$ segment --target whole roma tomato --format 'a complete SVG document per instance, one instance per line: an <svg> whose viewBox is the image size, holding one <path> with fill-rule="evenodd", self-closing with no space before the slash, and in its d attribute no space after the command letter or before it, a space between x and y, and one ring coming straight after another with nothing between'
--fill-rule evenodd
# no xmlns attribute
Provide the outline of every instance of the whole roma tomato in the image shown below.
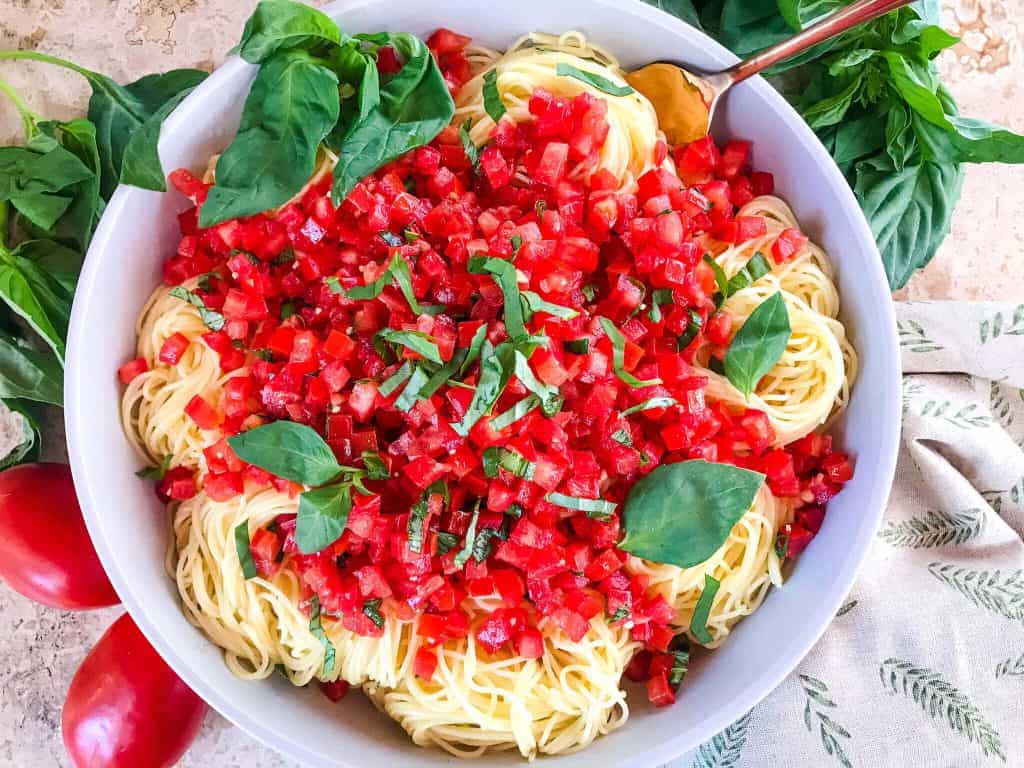
<svg viewBox="0 0 1024 768"><path fill-rule="evenodd" d="M39 463L17 466L0 473L0 578L22 595L42 604L66 610L78 610L114 605L119 599L104 571L88 534L75 493L69 467L61 464Z"/></svg>
<svg viewBox="0 0 1024 768"><path fill-rule="evenodd" d="M80 666L71 683L62 714L62 730L65 746L76 768L168 768L176 763L192 743L200 728L207 706L169 667L146 640L129 615L125 614L110 627Z"/></svg>

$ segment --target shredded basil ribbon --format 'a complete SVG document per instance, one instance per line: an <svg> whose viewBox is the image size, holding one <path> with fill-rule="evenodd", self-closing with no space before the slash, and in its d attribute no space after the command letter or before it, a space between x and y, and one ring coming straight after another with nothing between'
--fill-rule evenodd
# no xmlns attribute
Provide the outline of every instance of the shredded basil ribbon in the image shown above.
<svg viewBox="0 0 1024 768"><path fill-rule="evenodd" d="M484 106L487 113L495 123L499 122L506 113L506 109L497 86L497 78L498 74L496 69L492 68L485 73L483 79L483 89Z"/></svg>
<svg viewBox="0 0 1024 768"><path fill-rule="evenodd" d="M616 508L617 504L601 499L590 499L571 496L555 492L551 492L546 496L546 500L553 504L574 510L585 512L588 517L602 521L608 520Z"/></svg>
<svg viewBox="0 0 1024 768"><path fill-rule="evenodd" d="M608 318L600 317L600 322L611 343L613 351L613 367L616 374L621 380L631 387L642 388L660 385L664 382L659 378L642 380L631 374L624 369L625 351L626 340L624 336Z"/></svg>
<svg viewBox="0 0 1024 768"><path fill-rule="evenodd" d="M514 451L500 447L491 446L483 450L482 461L485 475L490 478L498 477L499 469L504 469L521 478L532 481L535 468L535 464Z"/></svg>
<svg viewBox="0 0 1024 768"><path fill-rule="evenodd" d="M234 537L236 550L245 580L256 578L258 574L251 551L248 529L248 519L238 524L234 530Z"/></svg>
<svg viewBox="0 0 1024 768"><path fill-rule="evenodd" d="M707 624L715 597L721 585L719 581L706 573L704 587L699 598L690 622L690 631L697 640L703 644L709 644L714 640L707 629Z"/></svg>
<svg viewBox="0 0 1024 768"><path fill-rule="evenodd" d="M568 76L590 85L606 94L618 97L623 97L635 93L634 89L628 85L620 86L600 75L586 71L565 63L558 63L556 70L557 76Z"/></svg>
<svg viewBox="0 0 1024 768"><path fill-rule="evenodd" d="M311 599L310 604L311 608L309 626L310 631L320 642L324 648L325 654L323 665L323 675L327 676L333 671L335 663L336 653L335 647L328 637L322 626L321 619L321 608L318 595L314 594Z"/></svg>

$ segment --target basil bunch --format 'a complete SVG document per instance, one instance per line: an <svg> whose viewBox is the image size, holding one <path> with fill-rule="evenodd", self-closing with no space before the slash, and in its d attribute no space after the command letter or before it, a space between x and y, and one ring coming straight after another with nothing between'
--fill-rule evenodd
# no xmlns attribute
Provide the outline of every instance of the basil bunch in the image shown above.
<svg viewBox="0 0 1024 768"><path fill-rule="evenodd" d="M920 0L817 46L774 70L774 83L798 109L834 157L860 203L875 236L891 288L898 289L931 260L950 228L952 215L963 185L963 163L986 162L1024 163L1024 137L983 121L960 117L955 102L939 80L933 59L958 40L940 28L940 1ZM828 13L848 4L850 0L645 0L655 6L709 32L738 55L746 57L789 36Z"/></svg>

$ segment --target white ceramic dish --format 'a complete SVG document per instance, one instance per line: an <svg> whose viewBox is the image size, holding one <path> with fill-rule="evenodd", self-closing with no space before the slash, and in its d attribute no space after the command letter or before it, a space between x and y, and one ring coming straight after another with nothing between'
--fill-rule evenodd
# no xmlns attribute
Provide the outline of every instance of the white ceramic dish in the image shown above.
<svg viewBox="0 0 1024 768"><path fill-rule="evenodd" d="M774 173L779 191L792 204L804 228L828 250L837 268L846 322L861 355L862 366L849 409L839 426L839 441L856 459L856 477L830 506L823 530L800 560L784 589L773 591L759 611L741 624L723 648L696 661L677 705L659 710L648 708L640 691L630 697L634 708L628 725L576 755L543 760L549 766L654 766L700 744L746 712L783 680L823 633L850 587L882 514L894 473L900 418L898 347L891 301L872 236L854 198L830 156L794 111L759 77L733 90L716 118L716 134L753 140L755 166ZM398 727L357 694L334 706L315 690L296 690L280 679L246 683L230 675L217 648L182 618L174 585L163 570L169 519L147 483L133 476L140 463L120 431L117 367L134 355L134 323L144 300L161 278L160 264L177 243L175 214L186 204L180 197L121 187L110 201L85 262L72 314L66 380L66 427L75 482L93 541L122 600L150 641L178 673L221 714L286 756L316 766L428 768L457 762L439 751L416 748ZM679 59L709 71L735 61L727 51L696 30L635 0L525 0L482 7L478 0L346 0L325 9L348 31L406 30L423 35L442 25L501 48L526 31L580 29L618 55L627 67L659 59ZM159 148L164 168L201 167L232 138L254 68L232 58L189 97L166 122ZM489 757L488 766L520 763L517 755Z"/></svg>

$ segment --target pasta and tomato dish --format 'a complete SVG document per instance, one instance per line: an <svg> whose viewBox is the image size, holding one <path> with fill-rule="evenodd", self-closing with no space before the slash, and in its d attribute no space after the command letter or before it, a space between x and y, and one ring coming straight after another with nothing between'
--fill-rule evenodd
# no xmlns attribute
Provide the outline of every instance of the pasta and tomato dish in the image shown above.
<svg viewBox="0 0 1024 768"><path fill-rule="evenodd" d="M827 254L804 234L769 173L751 169L751 145L739 139L668 146L651 103L631 86L616 59L578 33L527 35L499 54L443 28L425 42L404 34L337 36L284 51L260 35L258 13L239 49L260 68L236 140L205 168L172 172L173 195L191 200L179 217L181 237L138 321L137 355L122 367L124 432L145 458L173 530L167 564L187 619L218 645L235 675L256 681L280 673L297 686L316 683L334 700L356 686L416 742L465 758L514 749L526 758L572 752L626 723L629 711L624 679L642 683L655 707L673 703L695 649L716 647L758 606L823 524L827 503L852 476L851 463L824 431L846 403L856 368ZM273 129L261 80L302 69L307 82L326 82L325 97L309 94L316 118ZM237 181L256 129L307 141L244 188ZM301 173L297 189L280 179Z"/></svg>

